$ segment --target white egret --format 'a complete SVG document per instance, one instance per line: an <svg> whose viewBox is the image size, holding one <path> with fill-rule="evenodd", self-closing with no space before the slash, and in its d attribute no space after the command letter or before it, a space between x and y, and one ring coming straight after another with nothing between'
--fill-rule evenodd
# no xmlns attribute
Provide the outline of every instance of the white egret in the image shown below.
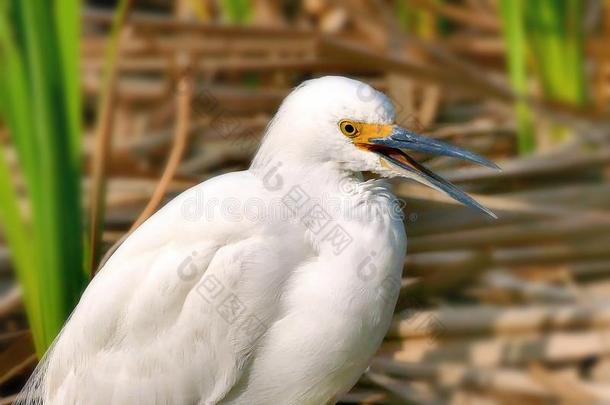
<svg viewBox="0 0 610 405"><path fill-rule="evenodd" d="M350 389L368 365L388 329L399 290L406 247L405 231L390 187L382 180L363 180L362 172L373 172L383 177L404 176L425 183L472 207L494 215L458 189L418 163L402 150L410 150L455 157L494 167L492 163L472 153L414 133L395 124L394 108L387 97L361 82L341 77L325 77L304 82L285 99L269 126L250 170L222 175L187 190L158 211L123 242L87 288L68 322L29 382L19 402L59 405L132 404L328 404Z"/></svg>

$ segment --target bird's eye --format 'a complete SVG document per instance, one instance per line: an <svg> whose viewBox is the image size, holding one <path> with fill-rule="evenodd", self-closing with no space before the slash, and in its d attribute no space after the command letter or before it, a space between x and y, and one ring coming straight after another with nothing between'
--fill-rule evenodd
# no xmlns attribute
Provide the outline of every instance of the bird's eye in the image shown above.
<svg viewBox="0 0 610 405"><path fill-rule="evenodd" d="M339 122L340 131L341 130L343 134L347 136L352 138L358 135L358 131L354 123L348 120L343 120Z"/></svg>

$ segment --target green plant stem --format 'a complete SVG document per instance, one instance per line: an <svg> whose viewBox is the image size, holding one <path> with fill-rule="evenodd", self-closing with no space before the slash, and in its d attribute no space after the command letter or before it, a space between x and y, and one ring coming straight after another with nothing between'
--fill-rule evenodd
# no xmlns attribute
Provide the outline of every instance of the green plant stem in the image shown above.
<svg viewBox="0 0 610 405"><path fill-rule="evenodd" d="M523 100L527 95L528 91L527 80L526 49L526 45L525 32L523 22L523 12L524 0L500 0L500 8L503 21L503 30L505 41L507 45L507 58L510 81L514 91L521 100L516 102L515 109L517 121L518 139L518 149L521 154L531 153L535 147L535 141L532 116L528 106Z"/></svg>

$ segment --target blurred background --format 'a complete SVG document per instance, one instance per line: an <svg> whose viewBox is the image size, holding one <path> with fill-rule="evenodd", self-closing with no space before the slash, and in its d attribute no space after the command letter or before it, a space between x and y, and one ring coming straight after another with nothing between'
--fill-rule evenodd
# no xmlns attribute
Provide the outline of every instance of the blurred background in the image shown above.
<svg viewBox="0 0 610 405"><path fill-rule="evenodd" d="M404 216L410 243L394 324L368 372L340 404L499 404L610 403L610 4L607 0L142 0L136 1L0 0L0 370L0 404L10 404L42 354L51 343L95 270L113 245L167 201L190 186L221 173L247 168L265 127L285 95L304 79L330 74L356 77L387 93L397 106L399 122L416 131L466 147L495 160L504 170L495 172L447 159L420 157L427 165L465 189L500 216L495 221L462 207L436 192L408 182L396 182L395 191L406 203Z"/></svg>

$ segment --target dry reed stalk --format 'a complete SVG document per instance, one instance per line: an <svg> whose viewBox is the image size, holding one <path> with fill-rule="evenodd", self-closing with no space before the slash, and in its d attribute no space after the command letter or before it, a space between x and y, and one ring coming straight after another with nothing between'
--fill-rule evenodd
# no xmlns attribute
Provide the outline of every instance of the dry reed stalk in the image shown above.
<svg viewBox="0 0 610 405"><path fill-rule="evenodd" d="M542 305L501 308L481 305L474 305L436 310L408 311L406 315L397 315L387 335L391 338L399 338L403 339L428 336L446 338L462 335L479 335L483 334L494 335L505 334L509 335L526 334L533 332L567 330L580 328L594 330L610 329L610 303L603 305L598 304L594 306L581 304L559 305ZM421 323L422 319L436 320L434 322Z"/></svg>
<svg viewBox="0 0 610 405"><path fill-rule="evenodd" d="M126 0L121 5L120 11L116 15L108 45L106 64L104 70L104 83L99 100L97 114L96 143L93 157L92 170L92 187L89 201L90 205L90 221L89 260L88 269L90 273L90 278L94 276L98 262L100 237L103 231L105 204L106 168L111 144L115 99L115 94L118 75L117 64L121 43L124 36L123 27L127 18L131 4L131 0Z"/></svg>
<svg viewBox="0 0 610 405"><path fill-rule="evenodd" d="M414 403L424 405L440 404L441 402L438 400L427 398L404 382L400 381L386 375L372 372L366 373L366 378L376 384L407 403Z"/></svg>
<svg viewBox="0 0 610 405"><path fill-rule="evenodd" d="M427 337L418 339L390 341L384 342L380 350L380 357L390 357L398 361L411 362L424 362L432 364L447 362L455 362L480 367L492 368L497 367L522 367L527 364L538 361L550 364L559 364L578 363L584 359L610 355L610 347L606 344L610 331L603 329L598 330L577 332L558 331L547 334L535 333L520 335L495 335L487 338L467 339L455 339L441 340L443 336L431 339Z"/></svg>
<svg viewBox="0 0 610 405"><path fill-rule="evenodd" d="M187 74L183 74L178 80L176 96L176 107L177 111L174 143L170 152L166 166L157 186L150 200L145 208L131 227L128 233L133 231L154 213L162 201L169 186L175 174L188 143L188 138L191 109L191 101L193 93L193 87L192 78Z"/></svg>
<svg viewBox="0 0 610 405"><path fill-rule="evenodd" d="M180 18L142 13L135 12L130 15L130 21L141 29L153 34L184 33L193 37L197 37L202 35L209 36L213 36L219 33L227 37L234 38L267 38L272 39L281 38L285 39L292 38L307 38L311 36L312 30L297 28L271 27L254 27L239 25L204 24L194 21L185 21ZM84 11L83 15L85 23L95 25L99 25L103 28L108 26L112 23L113 12L94 8L89 8Z"/></svg>

